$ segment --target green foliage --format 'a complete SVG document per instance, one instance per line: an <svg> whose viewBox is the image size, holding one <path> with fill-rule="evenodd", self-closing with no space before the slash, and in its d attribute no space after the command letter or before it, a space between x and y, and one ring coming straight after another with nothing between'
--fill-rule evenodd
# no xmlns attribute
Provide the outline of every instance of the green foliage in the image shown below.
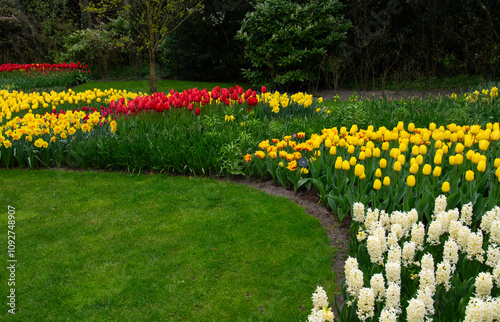
<svg viewBox="0 0 500 322"><path fill-rule="evenodd" d="M101 23L97 28L90 29L78 30L66 37L64 46L65 52L60 53L56 59L61 62L66 61L81 61L89 64L91 70L102 71L106 77L110 68L117 67L123 62L123 58L134 51L134 48L131 33L130 26L124 16L121 16L116 19L111 20L108 24Z"/></svg>
<svg viewBox="0 0 500 322"><path fill-rule="evenodd" d="M339 1L325 1L312 0L299 3L282 0L255 1L255 11L247 13L236 38L245 44L245 56L251 64L250 68L243 70L244 76L254 84L271 85L275 88L281 89L305 83L311 88L319 79L320 68L329 54L334 52L344 38L350 24L339 14L342 7Z"/></svg>

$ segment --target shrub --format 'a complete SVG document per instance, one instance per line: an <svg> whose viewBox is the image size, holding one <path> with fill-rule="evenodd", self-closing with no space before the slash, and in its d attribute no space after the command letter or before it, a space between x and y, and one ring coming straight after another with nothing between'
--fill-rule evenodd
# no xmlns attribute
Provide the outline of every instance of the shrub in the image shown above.
<svg viewBox="0 0 500 322"><path fill-rule="evenodd" d="M265 0L255 2L255 12L248 12L236 37L245 43L245 55L252 67L243 70L244 76L254 84L273 85L273 87L282 90L287 90L291 86L296 86L302 83L308 83L309 89L319 81L320 69L329 54L334 52L344 38L350 23L341 16L339 12L343 5L337 1L330 1L326 2L315 0L297 2L293 3L285 0ZM270 78L273 84L268 83Z"/></svg>

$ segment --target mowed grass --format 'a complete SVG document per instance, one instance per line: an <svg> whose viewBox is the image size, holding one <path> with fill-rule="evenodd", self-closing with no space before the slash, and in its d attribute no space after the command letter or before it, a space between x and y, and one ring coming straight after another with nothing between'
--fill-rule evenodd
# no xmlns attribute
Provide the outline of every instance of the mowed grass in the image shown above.
<svg viewBox="0 0 500 322"><path fill-rule="evenodd" d="M95 87L103 90L112 88L119 90L125 90L136 93L142 92L143 93L149 93L149 84L147 80L140 81L93 81L80 85L73 90L76 92L84 92L87 90L93 90ZM246 90L250 85L235 83L225 83L205 82L189 81L167 80L157 80L157 91L166 93L173 89L176 91L181 91L196 87L200 90L206 88L211 91L215 86L219 86L221 88L229 88L238 85L242 86Z"/></svg>
<svg viewBox="0 0 500 322"><path fill-rule="evenodd" d="M319 222L294 203L284 198L271 196L249 187L205 178L170 177L163 175L131 175L123 173L83 172L52 170L0 170L0 238L3 251L0 256L5 266L7 259L7 206L15 207L16 260L16 315L11 317L17 320L152 321L168 320L203 321L239 321L256 320L279 321L305 321L312 308L311 295L318 285L324 286L330 297L335 293L335 277L331 267L334 254L326 234ZM8 294L7 271L4 267L0 282L1 296L5 300ZM4 301L1 316L6 317L8 307Z"/></svg>

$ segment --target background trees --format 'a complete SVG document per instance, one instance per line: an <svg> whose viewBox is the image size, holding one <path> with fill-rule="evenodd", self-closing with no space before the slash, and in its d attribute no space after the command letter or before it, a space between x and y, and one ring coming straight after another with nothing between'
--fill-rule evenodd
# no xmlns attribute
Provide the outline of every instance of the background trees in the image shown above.
<svg viewBox="0 0 500 322"><path fill-rule="evenodd" d="M496 0L356 0L327 1L307 0L203 0L199 3L186 0L2 0L0 4L0 63L50 62L73 59L90 64L93 68L95 77L143 77L159 73L161 77L198 80L246 80L260 85L268 82L277 87L295 86L350 87L365 89L372 87L388 87L394 82L408 82L422 77L432 81L437 77L449 77L466 74L492 79L499 78L500 58L500 2ZM236 32L241 29L242 33L236 38Z"/></svg>

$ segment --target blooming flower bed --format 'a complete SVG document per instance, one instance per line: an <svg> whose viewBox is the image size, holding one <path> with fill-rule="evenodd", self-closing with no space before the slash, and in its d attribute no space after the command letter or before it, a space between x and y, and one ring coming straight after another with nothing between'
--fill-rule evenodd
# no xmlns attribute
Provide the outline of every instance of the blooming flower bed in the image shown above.
<svg viewBox="0 0 500 322"><path fill-rule="evenodd" d="M435 201L431 222L425 225L419 219L419 215L414 208L407 212L395 211L389 214L383 210L367 209L360 203L355 203L351 228L350 256L345 263L346 284L343 288L343 295L347 301L342 308L340 316L343 321L367 320L380 321L396 321L397 319L411 321L437 320L456 321L491 321L500 319L500 208L496 206L490 210L485 211L480 222L473 223L473 203L464 204L460 211L456 208L447 210L447 198L441 194ZM327 319L311 319L318 315L314 309L310 321L322 321ZM328 304L323 301L321 306L326 310Z"/></svg>
<svg viewBox="0 0 500 322"><path fill-rule="evenodd" d="M349 129L344 127L324 129L321 134L311 133L308 139L303 131L280 139L265 140L259 143L259 149L253 155L247 154L244 158L248 166L256 174L262 177L269 176L278 181L284 186L292 185L296 190L300 187L310 188L314 186L325 204L334 209L342 220L354 202L359 202L388 211L416 209L427 222L431 221L431 202L441 191L446 193L453 207L471 199L481 209L494 206L498 203L500 191L500 158L497 157L498 141L500 137L499 123L490 123L484 128L478 125L462 126L451 124L445 127L431 123L428 128L416 128L412 122L406 126L401 121L396 128L390 129L383 127L376 129L371 125L366 129L358 129L355 124Z"/></svg>

